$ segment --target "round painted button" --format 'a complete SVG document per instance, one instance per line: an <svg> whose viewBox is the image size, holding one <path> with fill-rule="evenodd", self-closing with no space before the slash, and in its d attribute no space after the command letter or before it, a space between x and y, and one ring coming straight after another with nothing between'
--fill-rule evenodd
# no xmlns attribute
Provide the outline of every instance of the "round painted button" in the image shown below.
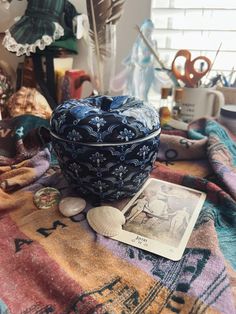
<svg viewBox="0 0 236 314"><path fill-rule="evenodd" d="M64 216L68 217L73 216L83 211L83 210L86 206L86 202L83 198L77 197L66 197L62 199L59 204L59 210Z"/></svg>
<svg viewBox="0 0 236 314"><path fill-rule="evenodd" d="M40 209L49 209L59 204L60 198L61 197L60 193L57 189L50 187L46 187L37 191L34 195L34 196L33 200L35 205Z"/></svg>

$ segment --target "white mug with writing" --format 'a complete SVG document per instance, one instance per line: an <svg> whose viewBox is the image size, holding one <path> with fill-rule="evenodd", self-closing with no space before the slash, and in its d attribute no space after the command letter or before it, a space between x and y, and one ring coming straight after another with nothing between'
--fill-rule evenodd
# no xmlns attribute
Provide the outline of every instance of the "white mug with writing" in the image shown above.
<svg viewBox="0 0 236 314"><path fill-rule="evenodd" d="M191 88L183 87L183 95L181 107L181 120L188 123L196 119L203 117L219 117L220 109L225 103L223 94L219 91L217 91L211 88Z"/></svg>

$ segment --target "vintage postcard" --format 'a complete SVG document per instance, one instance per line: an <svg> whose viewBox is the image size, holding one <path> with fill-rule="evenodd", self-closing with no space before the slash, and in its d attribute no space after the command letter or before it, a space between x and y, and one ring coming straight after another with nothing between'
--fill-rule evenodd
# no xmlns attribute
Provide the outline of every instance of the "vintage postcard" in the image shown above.
<svg viewBox="0 0 236 314"><path fill-rule="evenodd" d="M122 211L126 218L126 222L121 233L113 239L135 246L173 260L179 260L182 256L197 219L207 194L200 191L164 181L156 179L149 179L144 186L127 204Z"/></svg>

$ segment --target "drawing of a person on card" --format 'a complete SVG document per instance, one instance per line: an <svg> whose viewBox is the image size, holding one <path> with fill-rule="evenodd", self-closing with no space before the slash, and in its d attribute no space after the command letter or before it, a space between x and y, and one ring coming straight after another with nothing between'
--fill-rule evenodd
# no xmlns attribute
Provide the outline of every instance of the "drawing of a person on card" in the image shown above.
<svg viewBox="0 0 236 314"><path fill-rule="evenodd" d="M128 221L130 222L136 218L134 217L136 217L149 206L148 204L148 200L145 194L142 193L139 197L131 207L127 213L126 214L126 221Z"/></svg>
<svg viewBox="0 0 236 314"><path fill-rule="evenodd" d="M146 213L147 213L146 218L146 220L150 218L155 217L163 220L167 220L168 218L168 207L167 203L162 200L158 199L155 197L153 197L149 202L148 206L145 207L143 211ZM143 219L143 224L145 221L145 219Z"/></svg>
<svg viewBox="0 0 236 314"><path fill-rule="evenodd" d="M175 215L173 217L170 224L170 231L172 235L182 234L185 230L188 224L190 219L190 215L188 210L187 207L183 207L182 209L177 211Z"/></svg>

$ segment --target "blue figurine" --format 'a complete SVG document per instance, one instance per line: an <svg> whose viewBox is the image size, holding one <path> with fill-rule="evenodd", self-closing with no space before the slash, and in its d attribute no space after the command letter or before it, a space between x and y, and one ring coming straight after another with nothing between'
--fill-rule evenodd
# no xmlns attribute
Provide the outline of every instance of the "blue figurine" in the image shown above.
<svg viewBox="0 0 236 314"><path fill-rule="evenodd" d="M129 68L129 71L127 79L127 83L126 87L127 89L124 93L134 96L147 102L148 97L148 93L154 79L154 70L153 57L149 49L143 40L140 34L139 34L136 39L132 48L131 54L125 59L123 63ZM146 19L143 23L140 29L145 36L155 49L157 45L156 41L152 40L152 33L154 29L154 24L150 19Z"/></svg>
<svg viewBox="0 0 236 314"><path fill-rule="evenodd" d="M155 69L156 66L154 57L150 50L147 46L140 34L139 33L134 43L130 54L124 59L123 63L126 68L120 73L116 76L112 83L112 87L113 91L118 91L123 90L123 94L133 96L140 99L144 101L148 101L148 94L151 86L155 92L160 93L161 87L169 83L169 78L163 73L158 73ZM141 26L140 29L143 34L156 52L157 50L157 44L156 40L152 39L152 35L154 28L154 24L150 19L146 19Z"/></svg>

